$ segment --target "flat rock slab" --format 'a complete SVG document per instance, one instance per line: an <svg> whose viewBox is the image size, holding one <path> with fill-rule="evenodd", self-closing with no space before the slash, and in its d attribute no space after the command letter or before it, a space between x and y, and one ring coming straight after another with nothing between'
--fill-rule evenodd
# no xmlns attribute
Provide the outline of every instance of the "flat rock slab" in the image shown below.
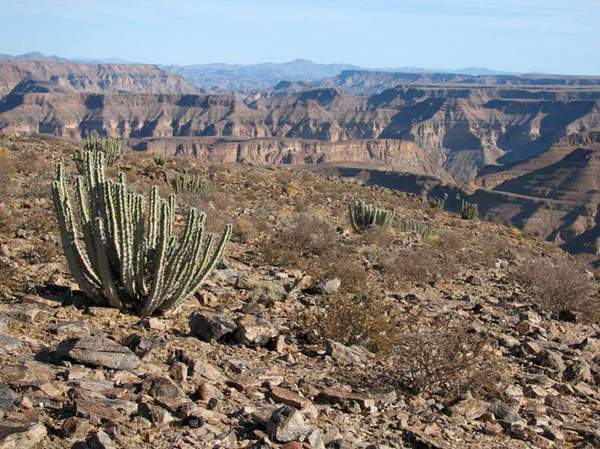
<svg viewBox="0 0 600 449"><path fill-rule="evenodd" d="M46 428L42 423L18 424L5 422L0 425L0 449L29 449L36 448L46 438L47 432Z"/></svg>
<svg viewBox="0 0 600 449"><path fill-rule="evenodd" d="M9 335L0 333L0 353L8 354L15 353L19 351L23 348L24 343L20 340L16 338Z"/></svg>
<svg viewBox="0 0 600 449"><path fill-rule="evenodd" d="M20 395L19 395L8 386L4 384L0 384L0 411L10 411L15 409L17 403L20 399Z"/></svg>
<svg viewBox="0 0 600 449"><path fill-rule="evenodd" d="M104 337L98 336L85 336L83 337L70 338L61 342L56 349L56 353L63 358L67 358L82 364L94 367L101 367L119 370L131 370L135 369L139 366L140 362L139 358L128 348Z"/></svg>
<svg viewBox="0 0 600 449"><path fill-rule="evenodd" d="M78 389L74 389L69 392L73 407L78 417L89 419L97 423L104 421L115 423L128 420L128 417L138 410L135 402L117 399L110 399L99 393Z"/></svg>

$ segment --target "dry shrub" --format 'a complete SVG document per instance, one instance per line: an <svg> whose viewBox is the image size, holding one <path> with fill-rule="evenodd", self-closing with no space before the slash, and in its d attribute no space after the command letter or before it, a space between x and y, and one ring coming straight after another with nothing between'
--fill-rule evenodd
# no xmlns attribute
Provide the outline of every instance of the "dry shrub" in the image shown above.
<svg viewBox="0 0 600 449"><path fill-rule="evenodd" d="M0 147L0 201L11 192L11 187L13 186L14 178L16 171L16 166L7 149Z"/></svg>
<svg viewBox="0 0 600 449"><path fill-rule="evenodd" d="M486 339L480 335L469 332L465 325L446 318L439 318L430 323L407 323L397 334L392 352L383 362L383 377L394 385L414 394L423 392L440 394L447 398L454 398L467 392L483 396L497 396L505 379L505 374Z"/></svg>
<svg viewBox="0 0 600 449"><path fill-rule="evenodd" d="M379 352L388 350L393 338L395 327L393 318L383 310L378 298L374 295L350 295L338 294L323 298L324 307L309 312L301 317L300 328L311 331L318 339L330 339L346 345L361 345L374 352Z"/></svg>
<svg viewBox="0 0 600 449"><path fill-rule="evenodd" d="M262 245L265 258L269 263L286 267L304 269L310 263L306 258L324 256L332 251L337 239L337 233L330 221L318 216L304 213L295 215L284 224L283 228L266 237Z"/></svg>
<svg viewBox="0 0 600 449"><path fill-rule="evenodd" d="M242 217L237 220L234 224L232 236L232 240L239 243L248 243L254 240L258 236L258 231L256 227L254 222L247 218Z"/></svg>
<svg viewBox="0 0 600 449"><path fill-rule="evenodd" d="M340 291L351 293L364 293L368 279L368 272L362 264L359 255L340 245L332 249L330 254L313 263L311 267L303 268L311 274L322 279L331 279L338 278L341 282Z"/></svg>
<svg viewBox="0 0 600 449"><path fill-rule="evenodd" d="M34 264L49 263L53 261L58 253L60 255L60 250L55 243L49 242L44 242L40 241L29 247L24 247L22 251L20 251L19 256L28 262Z"/></svg>
<svg viewBox="0 0 600 449"><path fill-rule="evenodd" d="M577 263L565 260L551 260L550 258L538 257L529 260L514 270L512 276L539 305L543 309L555 314L559 314L564 311L574 312L582 319L594 322L600 322L600 301L594 291L597 286Z"/></svg>
<svg viewBox="0 0 600 449"><path fill-rule="evenodd" d="M403 249L393 258L389 258L382 261L382 270L398 282L413 283L432 283L439 279L447 278L456 274L458 270L457 257L457 252L441 251L427 245L422 247Z"/></svg>

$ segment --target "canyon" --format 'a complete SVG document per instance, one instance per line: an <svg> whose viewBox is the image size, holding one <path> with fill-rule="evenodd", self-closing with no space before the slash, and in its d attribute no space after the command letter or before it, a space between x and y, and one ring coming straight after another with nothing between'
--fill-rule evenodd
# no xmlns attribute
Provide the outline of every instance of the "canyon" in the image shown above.
<svg viewBox="0 0 600 449"><path fill-rule="evenodd" d="M557 241L567 249L593 257L600 249L598 165L600 146L600 77L528 75L485 75L392 73L343 69L338 75L316 80L282 80L263 90L209 93L200 89L191 81L157 66L122 64L74 64L66 61L0 61L0 133L7 135L47 134L76 140L92 132L129 140L133 150L192 156L203 161L213 161L296 166L330 164L369 173L370 183L389 176L406 179L416 176L436 181L411 189L426 197L446 192L476 201L484 217L518 226L544 238Z"/></svg>

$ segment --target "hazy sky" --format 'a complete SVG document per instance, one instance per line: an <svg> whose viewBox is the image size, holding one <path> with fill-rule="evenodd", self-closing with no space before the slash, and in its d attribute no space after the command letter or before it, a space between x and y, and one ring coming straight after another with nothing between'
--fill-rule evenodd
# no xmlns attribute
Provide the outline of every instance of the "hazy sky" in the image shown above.
<svg viewBox="0 0 600 449"><path fill-rule="evenodd" d="M217 62L241 63L280 62L297 58L306 58L321 62L340 62L372 67L414 66L452 69L471 66L482 66L501 70L527 72L600 74L600 0L271 0L0 0L0 53L16 54L35 50L67 57L120 58L139 62L185 64Z"/></svg>

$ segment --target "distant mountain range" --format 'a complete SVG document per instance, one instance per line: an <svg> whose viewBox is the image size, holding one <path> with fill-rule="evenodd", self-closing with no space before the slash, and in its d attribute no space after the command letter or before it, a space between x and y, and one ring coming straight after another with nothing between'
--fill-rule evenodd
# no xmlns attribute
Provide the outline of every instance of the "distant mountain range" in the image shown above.
<svg viewBox="0 0 600 449"><path fill-rule="evenodd" d="M312 82L327 78L334 77L345 71L363 71L409 73L440 73L470 75L508 75L512 73L498 71L485 68L470 67L453 70L420 68L420 67L375 68L366 68L349 64L323 64L304 59L296 59L292 61L280 63L264 63L245 65L220 63L185 65L157 65L168 72L182 76L199 88L212 91L250 91L266 89L282 81L301 81ZM89 64L129 64L133 62L117 59L63 58L55 55L49 56L39 52L31 52L19 55L0 54L0 60L31 60L80 63Z"/></svg>

